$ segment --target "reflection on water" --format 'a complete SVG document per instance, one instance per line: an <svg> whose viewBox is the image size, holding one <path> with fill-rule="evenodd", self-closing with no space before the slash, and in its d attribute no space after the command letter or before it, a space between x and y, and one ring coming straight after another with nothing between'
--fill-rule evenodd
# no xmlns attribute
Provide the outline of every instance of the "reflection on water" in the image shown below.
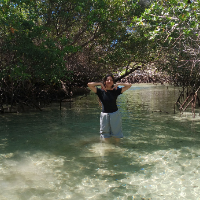
<svg viewBox="0 0 200 200"><path fill-rule="evenodd" d="M86 199L93 199L97 200L106 199L185 199L200 200L200 135L200 118L197 114L195 120L189 111L182 114L178 113L174 114L173 106L178 96L178 90L171 87L147 85L134 85L120 97L118 102L123 121L124 138L119 146L100 142L99 135L99 117L100 109L95 95L90 95L72 103L64 103L60 113L59 105L55 105L41 112L18 114L5 114L0 116L0 185L1 191L0 200L40 200L71 199L75 200Z"/></svg>

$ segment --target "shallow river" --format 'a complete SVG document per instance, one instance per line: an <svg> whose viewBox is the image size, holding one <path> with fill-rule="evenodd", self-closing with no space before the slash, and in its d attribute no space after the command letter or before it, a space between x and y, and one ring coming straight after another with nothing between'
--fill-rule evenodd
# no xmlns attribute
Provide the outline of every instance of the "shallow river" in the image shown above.
<svg viewBox="0 0 200 200"><path fill-rule="evenodd" d="M119 145L101 143L99 135L99 116L100 110L96 95L92 94L82 98L78 98L72 103L63 103L61 112L59 109L59 105L55 104L43 110L20 114L8 114L0 115L0 200L60 200L64 199L79 200L103 200L132 199L173 200L177 199L184 200L200 200L200 122L199 109L194 119L189 109L182 114L177 110L174 115L174 104L180 92L172 87L136 84L117 99L122 118L124 137Z"/></svg>

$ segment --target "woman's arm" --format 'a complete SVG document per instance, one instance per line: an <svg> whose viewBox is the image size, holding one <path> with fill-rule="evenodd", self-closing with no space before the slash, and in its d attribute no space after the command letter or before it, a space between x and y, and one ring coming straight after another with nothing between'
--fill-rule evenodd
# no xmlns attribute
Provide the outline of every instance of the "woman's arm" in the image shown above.
<svg viewBox="0 0 200 200"><path fill-rule="evenodd" d="M133 85L129 83L116 83L115 85L116 89L119 85L121 86L125 86L123 87L122 88L121 94L122 93L127 90Z"/></svg>
<svg viewBox="0 0 200 200"><path fill-rule="evenodd" d="M103 84L104 83L99 82L90 82L87 84L90 89L94 92L95 92L96 94L97 90L96 86L101 86L103 90L104 88L105 92L106 90Z"/></svg>

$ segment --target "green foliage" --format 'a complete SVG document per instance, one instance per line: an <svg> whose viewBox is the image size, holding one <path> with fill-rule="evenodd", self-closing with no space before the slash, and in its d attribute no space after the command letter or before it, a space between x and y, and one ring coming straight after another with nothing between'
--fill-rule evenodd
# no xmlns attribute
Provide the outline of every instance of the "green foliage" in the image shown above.
<svg viewBox="0 0 200 200"><path fill-rule="evenodd" d="M188 1L182 0L183 1L173 0L168 1L162 0L158 1L153 1L150 7L147 9L145 11L140 18L134 18L133 22L135 22L136 26L141 29L145 31L145 36L152 45L151 46L155 51L150 53L154 55L155 61L155 65L159 70L166 71L173 79L174 83L178 85L198 87L200 85L199 78L199 56L198 52L199 36L199 17L200 5L197 1L193 1L190 5Z"/></svg>
<svg viewBox="0 0 200 200"><path fill-rule="evenodd" d="M5 80L9 77L13 81L23 81L27 80L48 82L49 84L58 82L62 78L67 75L67 71L65 67L64 59L65 51L61 50L57 42L51 37L49 37L51 30L43 24L35 21L36 18L39 17L36 12L33 13L33 1L18 1L16 0L9 4L2 4L1 7L1 13L0 13L2 17L0 23L4 28L1 33L2 37L1 42L1 58L2 62L0 68L1 73L0 78Z"/></svg>
<svg viewBox="0 0 200 200"><path fill-rule="evenodd" d="M71 1L53 0L38 1L36 0L13 0L8 2L3 0L0 6L1 42L0 48L2 61L0 66L1 78L5 79L9 76L13 81L17 80L42 81L50 84L55 82L66 81L70 84L84 84L87 79L97 78L108 72L118 72L125 69L131 69L133 65L146 65L154 63L155 67L162 71L165 71L172 76L175 84L197 84L199 76L196 73L199 69L197 48L199 40L199 16L200 4L195 1L190 4L186 1L170 0L168 1L164 0L154 1L144 4L136 0L75 0Z"/></svg>
<svg viewBox="0 0 200 200"><path fill-rule="evenodd" d="M35 80L49 82L55 82L69 78L71 73L80 75L90 78L92 73L96 73L95 77L100 76L107 71L117 71L121 69L129 63L131 58L129 49L129 54L127 54L127 45L131 46L130 42L126 43L130 38L130 34L127 34L127 26L133 15L138 15L144 10L143 6L139 5L137 1L131 0L125 2L122 0L94 0L90 1L80 0L67 1L55 0L49 0L41 1L33 0L29 1L23 0L13 0L9 2L4 1L0 6L1 26L4 27L1 32L2 37L1 42L1 57L3 61L0 67L1 72L1 78L5 78L9 75L12 80Z"/></svg>

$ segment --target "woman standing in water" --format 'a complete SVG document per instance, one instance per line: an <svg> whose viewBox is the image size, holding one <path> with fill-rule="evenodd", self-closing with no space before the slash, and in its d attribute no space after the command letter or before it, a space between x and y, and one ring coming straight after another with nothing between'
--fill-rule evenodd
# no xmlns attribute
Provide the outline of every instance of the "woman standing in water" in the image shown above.
<svg viewBox="0 0 200 200"><path fill-rule="evenodd" d="M102 104L102 110L100 116L100 132L104 137L107 142L112 137L114 137L117 144L119 142L120 138L123 138L122 127L121 118L116 102L118 96L131 87L131 84L127 83L114 83L114 79L113 75L108 75L103 79L103 83L101 82L90 82L89 81L88 86L91 90L97 94ZM121 88L117 87L120 85L124 87ZM101 86L101 89L96 87L97 86Z"/></svg>

